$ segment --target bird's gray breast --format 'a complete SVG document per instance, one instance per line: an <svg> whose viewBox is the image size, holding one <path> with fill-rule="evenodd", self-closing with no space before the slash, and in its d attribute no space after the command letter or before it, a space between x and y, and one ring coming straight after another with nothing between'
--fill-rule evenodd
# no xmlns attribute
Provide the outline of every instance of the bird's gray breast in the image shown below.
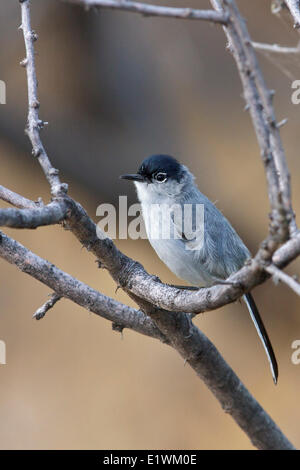
<svg viewBox="0 0 300 470"><path fill-rule="evenodd" d="M215 280L201 262L201 254L203 254L204 247L200 243L201 247L194 246L190 248L188 243L195 243L195 238L191 240L187 240L182 230L181 231L179 225L180 214L183 218L183 212L176 214L176 206L169 204L164 201L163 203L151 204L142 203L142 210L147 236L149 241L159 257L176 276L187 281L192 284L198 286L205 286L213 284Z"/></svg>

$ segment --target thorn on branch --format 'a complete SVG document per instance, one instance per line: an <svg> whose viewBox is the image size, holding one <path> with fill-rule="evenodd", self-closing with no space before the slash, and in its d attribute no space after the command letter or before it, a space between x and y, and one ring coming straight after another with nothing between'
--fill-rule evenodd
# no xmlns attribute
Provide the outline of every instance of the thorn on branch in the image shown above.
<svg viewBox="0 0 300 470"><path fill-rule="evenodd" d="M45 205L44 204L43 201L41 197L38 197L38 198L35 202L37 206L41 207Z"/></svg>
<svg viewBox="0 0 300 470"><path fill-rule="evenodd" d="M118 284L115 290L115 294L117 294L118 290L121 289L121 286L119 285Z"/></svg>
<svg viewBox="0 0 300 470"><path fill-rule="evenodd" d="M43 149L39 148L34 149L33 147L32 151L32 155L36 158L37 158L42 154L42 150ZM25 132L27 133L26 129Z"/></svg>
<svg viewBox="0 0 300 470"><path fill-rule="evenodd" d="M31 105L32 108L35 109L39 109L40 107L40 102L37 100L35 100Z"/></svg>
<svg viewBox="0 0 300 470"><path fill-rule="evenodd" d="M276 15L280 13L282 9L286 7L287 8L283 0L273 0L273 1L271 5L271 10L272 14L276 14Z"/></svg>
<svg viewBox="0 0 300 470"><path fill-rule="evenodd" d="M97 265L98 269L105 268L103 265L104 264L100 261L102 260L96 259L95 262L98 266Z"/></svg>
<svg viewBox="0 0 300 470"><path fill-rule="evenodd" d="M28 33L29 38L34 42L36 42L38 39L38 35L33 29L32 31Z"/></svg>
<svg viewBox="0 0 300 470"><path fill-rule="evenodd" d="M55 168L51 168L49 171L49 174L52 176L57 176L59 174L59 170Z"/></svg>
<svg viewBox="0 0 300 470"><path fill-rule="evenodd" d="M278 129L284 126L288 121L288 119L286 118L284 119L278 123L277 124L277 129Z"/></svg>
<svg viewBox="0 0 300 470"><path fill-rule="evenodd" d="M34 313L33 318L36 318L34 319L39 320L43 318L46 314L46 313L63 297L55 293L53 294L52 294L50 299L46 302Z"/></svg>
<svg viewBox="0 0 300 470"><path fill-rule="evenodd" d="M37 121L36 128L39 130L41 130L50 123L46 122L48 121L44 121L40 119Z"/></svg>
<svg viewBox="0 0 300 470"><path fill-rule="evenodd" d="M274 90L269 90L270 97L271 101L273 100L276 93L276 91Z"/></svg>
<svg viewBox="0 0 300 470"><path fill-rule="evenodd" d="M20 60L20 64L22 67L26 67L28 63L28 60L29 59L25 58L21 61Z"/></svg>
<svg viewBox="0 0 300 470"><path fill-rule="evenodd" d="M264 164L267 165L271 163L273 159L272 160L272 156L270 152L271 151L265 150L261 152L262 159Z"/></svg>
<svg viewBox="0 0 300 470"><path fill-rule="evenodd" d="M125 326L116 322L113 322L112 325L112 330L117 332L121 333L122 339L123 337L123 331L125 327L123 327Z"/></svg>

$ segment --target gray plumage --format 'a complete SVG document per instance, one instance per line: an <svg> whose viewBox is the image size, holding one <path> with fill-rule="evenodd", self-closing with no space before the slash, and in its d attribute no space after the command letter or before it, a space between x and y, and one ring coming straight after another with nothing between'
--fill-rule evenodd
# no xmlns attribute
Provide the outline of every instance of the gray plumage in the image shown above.
<svg viewBox="0 0 300 470"><path fill-rule="evenodd" d="M194 177L188 169L173 158L165 155L155 155L143 161L136 175L122 175L123 178L133 180L141 206L148 239L157 254L173 273L195 286L207 287L226 279L233 273L239 270L250 256L249 251L224 215L217 208L205 195L200 192L194 181ZM269 339L251 294L246 294L245 300L251 316L267 354L270 364L274 382L277 382L278 370L274 353ZM184 212L189 205L191 209L190 214L185 222L179 223L177 215ZM197 218L197 205L203 208L204 219L200 224ZM166 220L170 227L170 236L164 237L163 227Z"/></svg>

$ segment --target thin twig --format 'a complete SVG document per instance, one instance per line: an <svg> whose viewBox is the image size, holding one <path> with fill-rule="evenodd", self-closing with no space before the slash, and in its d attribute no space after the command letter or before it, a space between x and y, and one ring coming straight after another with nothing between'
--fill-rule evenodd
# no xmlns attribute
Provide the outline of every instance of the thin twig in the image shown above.
<svg viewBox="0 0 300 470"><path fill-rule="evenodd" d="M267 266L266 265L265 269L268 273L272 275L275 281L279 280L289 286L296 294L300 296L300 286L299 282L298 282L290 276L281 270L276 267L276 266L272 264Z"/></svg>
<svg viewBox="0 0 300 470"><path fill-rule="evenodd" d="M15 206L16 207L30 209L36 209L40 204L39 202L35 202L24 197L10 190L5 187L0 185L0 199Z"/></svg>
<svg viewBox="0 0 300 470"><path fill-rule="evenodd" d="M296 28L300 28L300 4L299 0L285 0L286 5L287 5L294 20L294 27Z"/></svg>
<svg viewBox="0 0 300 470"><path fill-rule="evenodd" d="M260 251L259 256L270 258L277 247L296 232L297 228L291 203L290 177L272 102L273 94L266 86L245 22L241 16L234 0L211 0L212 5L218 12L227 12L230 16L230 22L224 28L232 52L238 68L243 86L245 99L248 105L259 144L268 182L268 190L272 213L269 238L265 244L264 249Z"/></svg>
<svg viewBox="0 0 300 470"><path fill-rule="evenodd" d="M189 8L177 8L164 6L160 6L141 3L128 0L64 0L68 3L80 4L88 8L95 7L110 9L115 9L124 11L128 11L141 14L145 16L174 17L173 18L202 20L222 24L226 24L228 19L226 15L215 12L212 10L200 10Z"/></svg>
<svg viewBox="0 0 300 470"><path fill-rule="evenodd" d="M38 37L36 33L31 29L30 8L30 0L22 0L21 4L22 22L20 28L23 32L26 52L26 57L20 64L26 68L27 75L28 91L28 118L26 132L31 142L33 150L34 157L38 158L40 164L49 183L51 188L51 192L53 196L61 196L67 192L67 185L61 182L58 174L58 170L53 167L49 159L40 137L40 130L44 127L45 123L39 118L39 110L40 104L38 100L37 87L37 81L35 67L35 60L34 43Z"/></svg>
<svg viewBox="0 0 300 470"><path fill-rule="evenodd" d="M254 48L260 51L265 52L277 54L290 55L288 54L295 55L300 55L300 43L295 47L288 47L282 46L275 44L269 44L251 41Z"/></svg>
<svg viewBox="0 0 300 470"><path fill-rule="evenodd" d="M43 318L50 309L54 307L54 306L62 297L62 296L55 293L53 294L52 294L50 299L45 302L39 309L37 309L33 316L36 320L39 320Z"/></svg>

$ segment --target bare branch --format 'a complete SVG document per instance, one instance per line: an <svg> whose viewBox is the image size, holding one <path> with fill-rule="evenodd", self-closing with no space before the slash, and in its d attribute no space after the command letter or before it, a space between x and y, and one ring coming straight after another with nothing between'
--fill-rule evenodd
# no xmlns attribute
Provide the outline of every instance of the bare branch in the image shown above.
<svg viewBox="0 0 300 470"><path fill-rule="evenodd" d="M200 10L189 8L178 8L163 6L159 6L141 3L128 0L64 0L68 3L80 4L88 8L91 7L99 7L105 9L115 9L124 11L128 11L141 14L145 16L150 16L169 17L185 19L191 19L208 21L221 24L226 24L228 19L226 15L215 12L212 10Z"/></svg>
<svg viewBox="0 0 300 470"><path fill-rule="evenodd" d="M291 203L290 177L275 115L272 102L273 94L267 87L263 78L245 22L241 16L234 0L211 0L212 5L218 12L228 12L230 19L228 25L223 27L239 71L244 91L244 95L249 108L259 144L268 182L268 190L272 213L270 228L270 236L264 248L260 253L260 257L271 257L276 248L290 236L297 232L297 228Z"/></svg>
<svg viewBox="0 0 300 470"><path fill-rule="evenodd" d="M98 239L96 226L81 205L70 198L66 197L57 200L45 207L61 205L62 214L66 214L65 219L65 227L71 230L83 246L93 253L103 266L107 268L118 285L128 292L161 308L173 311L187 311L191 313L199 313L216 309L236 300L254 287L265 281L268 277L264 271L264 266L261 266L254 260L230 277L228 283L195 290L181 288L162 283L158 278L147 273L141 264L133 260L120 252L111 239L107 238L104 234ZM300 233L275 252L273 256L273 262L279 267L283 267L296 258L300 253Z"/></svg>
<svg viewBox="0 0 300 470"><path fill-rule="evenodd" d="M57 294L70 300L92 312L108 320L122 325L139 333L159 339L166 343L166 339L161 333L151 319L142 313L102 294L75 278L64 272L51 263L41 258L13 239L0 232L0 256L8 262L17 266L19 270L31 276L49 287Z"/></svg>
<svg viewBox="0 0 300 470"><path fill-rule="evenodd" d="M173 311L181 311L196 313L213 310L236 300L242 295L266 280L267 276L263 268L255 259L229 278L232 284L226 285L219 285L194 291L175 288L163 283L155 276L149 275L140 264L120 252L113 242L103 234L102 238L98 238L95 224L80 205L69 198L69 209L66 220L66 225L84 246L96 256L109 271L113 278L124 290L161 308ZM299 234L274 253L273 259L278 267L285 265L287 258L289 262L300 254L300 234Z"/></svg>
<svg viewBox="0 0 300 470"><path fill-rule="evenodd" d="M35 209L39 206L39 202L35 202L24 197L0 185L0 199L20 208Z"/></svg>
<svg viewBox="0 0 300 470"><path fill-rule="evenodd" d="M208 338L193 324L187 314L162 311L148 304L143 303L143 309L150 315L155 318L155 323L147 316L141 312L126 306L100 293L60 270L52 264L36 255L17 242L2 234L0 242L0 256L9 262L16 265L19 269L45 284L55 291L57 297L66 297L78 304L124 328L130 328L138 332L161 340L172 345L189 364L206 384L219 401L224 410L229 413L250 438L254 445L261 449L294 449L292 445L265 411L248 391Z"/></svg>
<svg viewBox="0 0 300 470"><path fill-rule="evenodd" d="M45 123L39 118L39 110L40 104L38 100L37 89L37 81L35 67L34 42L37 40L38 36L31 28L30 11L30 0L22 0L21 3L22 23L20 27L23 33L26 51L26 57L21 63L22 66L26 67L28 88L28 119L26 131L33 148L33 154L38 160L50 185L52 194L54 196L64 195L67 191L67 185L62 183L59 178L57 169L53 168L40 138L40 130L44 127Z"/></svg>
<svg viewBox="0 0 300 470"><path fill-rule="evenodd" d="M300 296L300 286L299 282L298 282L290 276L281 270L276 267L275 265L271 264L272 265L266 266L265 270L270 274L272 275L275 282L279 280L289 286L296 294Z"/></svg>
<svg viewBox="0 0 300 470"><path fill-rule="evenodd" d="M268 44L257 42L253 42L252 40L252 43L253 47L259 51L277 54L290 55L288 54L295 55L300 55L300 41L299 44L295 47L286 47L275 44Z"/></svg>
<svg viewBox="0 0 300 470"><path fill-rule="evenodd" d="M296 28L300 28L300 5L299 0L285 0L286 5L287 5L294 20L294 27Z"/></svg>
<svg viewBox="0 0 300 470"><path fill-rule="evenodd" d="M48 300L34 313L33 318L36 318L34 319L39 320L43 318L50 309L54 307L54 305L63 297L55 293L53 294L52 294L50 299Z"/></svg>
<svg viewBox="0 0 300 470"><path fill-rule="evenodd" d="M68 0L88 6L101 6L151 15L211 21L223 24L242 79L245 97L252 117L266 170L272 215L270 234L255 259L229 278L231 284L215 286L197 291L182 290L162 284L158 278L149 275L140 264L132 260L119 251L110 239L97 237L95 225L79 204L66 196L67 186L61 183L56 170L52 166L40 139L40 130L44 124L39 118L33 44L37 37L31 29L30 21L29 0L21 0L22 22L27 58L21 63L27 68L29 106L28 119L28 134L32 143L34 155L38 158L51 187L51 191L55 199L51 204L59 208L66 217L67 226L85 247L91 251L108 269L114 279L139 305L149 317L114 300L92 289L31 252L21 245L3 234L0 243L0 256L48 286L55 292L52 301L59 297L65 297L113 322L120 329L127 327L144 334L155 337L172 345L191 366L212 391L225 409L236 421L259 449L292 449L292 445L247 390L210 342L195 326L186 312L197 313L217 308L235 300L268 278L265 262L273 256L273 262L278 267L282 267L300 254L300 235L297 231L292 209L289 175L282 146L272 103L272 94L265 85L246 26L233 0L210 0L216 11L184 9L156 6L128 1L88 0ZM10 216L14 223L18 223L17 218L23 217L26 210L5 209L0 214L6 223ZM39 309L41 316L47 309L50 301ZM33 211L46 209L30 209L25 218L28 224L29 211L32 218ZM286 242L281 248L277 249L280 244Z"/></svg>
<svg viewBox="0 0 300 470"><path fill-rule="evenodd" d="M49 205L32 209L20 209L10 208L0 209L0 226L5 226L15 228L34 229L40 226L51 225L62 221L66 217L67 211L67 207L62 204L58 204L55 200L49 204ZM22 202L19 199L19 204Z"/></svg>
<svg viewBox="0 0 300 470"><path fill-rule="evenodd" d="M171 344L204 382L219 401L224 411L230 415L244 431L258 449L273 449L280 448L291 449L290 444L281 433L276 425L247 390L240 380L228 365L215 347L205 335L193 324L189 315L164 311L159 311L149 303L136 299L141 308L154 319L159 328L169 340Z"/></svg>

